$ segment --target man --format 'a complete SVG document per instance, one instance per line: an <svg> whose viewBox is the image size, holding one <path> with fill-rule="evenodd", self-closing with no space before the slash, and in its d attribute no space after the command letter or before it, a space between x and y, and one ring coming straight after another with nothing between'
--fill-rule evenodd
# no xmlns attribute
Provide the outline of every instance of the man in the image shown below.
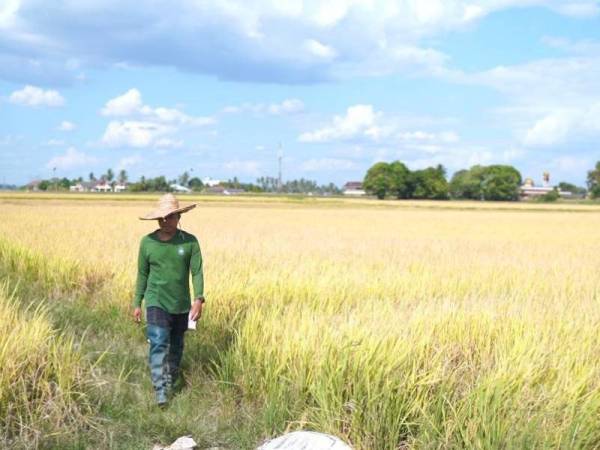
<svg viewBox="0 0 600 450"><path fill-rule="evenodd" d="M141 322L142 314L141 306L144 299L146 309L147 329L147 337L150 343L149 354L149 362L151 377L158 405L163 406L167 405L169 391L178 377L184 344L184 334L188 327L188 320L195 321L201 317L204 300L203 291L204 287L202 257L197 239L192 235L178 228L180 215L194 208L196 204L180 207L177 199L171 194L165 194L159 199L157 208L140 219L145 220L158 220L159 229L143 237L141 241L138 258L138 271L133 315L136 322ZM189 277L191 273L195 301L190 305Z"/></svg>

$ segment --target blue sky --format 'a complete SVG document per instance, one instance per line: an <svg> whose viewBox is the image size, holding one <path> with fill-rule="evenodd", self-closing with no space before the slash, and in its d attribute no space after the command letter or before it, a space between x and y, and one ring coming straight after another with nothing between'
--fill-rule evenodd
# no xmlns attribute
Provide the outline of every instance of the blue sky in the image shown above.
<svg viewBox="0 0 600 450"><path fill-rule="evenodd" d="M442 163L450 173L477 164L510 164L540 183L543 171L551 172L551 181L585 182L586 173L600 158L600 3L595 0L409 0L397 1L357 0L299 1L174 0L170 2L117 0L0 0L0 183L23 184L38 177L102 175L108 168L127 170L131 179L165 174L172 179L186 170L195 176L253 181L260 176L276 176L279 142L283 150L283 179L304 177L324 183L362 179L369 166L378 161L402 160L413 170Z"/></svg>

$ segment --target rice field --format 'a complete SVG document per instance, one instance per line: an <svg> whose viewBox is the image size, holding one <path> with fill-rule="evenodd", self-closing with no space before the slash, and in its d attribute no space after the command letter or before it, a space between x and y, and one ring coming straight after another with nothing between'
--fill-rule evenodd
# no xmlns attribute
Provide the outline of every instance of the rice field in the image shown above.
<svg viewBox="0 0 600 450"><path fill-rule="evenodd" d="M88 418L90 406L83 391L86 385L92 382L91 377L86 372L72 340L63 336L51 327L43 307L30 307L21 312L5 282L0 285L0 447L5 448L37 448L42 439L47 446L57 436L78 432L82 427L94 425Z"/></svg>
<svg viewBox="0 0 600 450"><path fill-rule="evenodd" d="M216 200L210 197L181 219L183 228L199 237L204 259L207 304L201 332L189 338L188 348L206 346L216 349L210 372L224 389L235 389L247 404L255 405L261 415L260 426L264 436L302 427L340 435L358 450L497 448L600 448L600 274L600 208L592 205L526 205L455 203L341 201L277 201L273 199ZM4 258L13 254L14 273L44 278L47 289L79 289L93 309L109 304L128 315L135 277L137 249L141 236L154 230L156 224L136 219L152 207L154 198L94 201L92 197L36 198L2 197L3 218L0 222L0 242ZM16 248L24 248L41 259L31 267L24 266Z"/></svg>

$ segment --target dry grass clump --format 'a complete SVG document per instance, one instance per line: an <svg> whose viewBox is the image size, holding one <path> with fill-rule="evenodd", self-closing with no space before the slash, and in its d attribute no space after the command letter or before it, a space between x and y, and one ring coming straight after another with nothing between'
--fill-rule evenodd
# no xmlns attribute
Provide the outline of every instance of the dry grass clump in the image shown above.
<svg viewBox="0 0 600 450"><path fill-rule="evenodd" d="M36 448L40 446L51 446L55 443L70 441L70 434L90 424L89 416L91 409L83 392L88 378L72 340L53 330L42 307L22 310L16 299L10 295L5 282L0 287L0 446L4 448Z"/></svg>

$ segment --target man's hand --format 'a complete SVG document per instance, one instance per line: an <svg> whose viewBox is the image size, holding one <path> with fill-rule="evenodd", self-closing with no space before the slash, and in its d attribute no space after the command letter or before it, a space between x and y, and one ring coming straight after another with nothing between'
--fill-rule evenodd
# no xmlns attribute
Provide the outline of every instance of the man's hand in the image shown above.
<svg viewBox="0 0 600 450"><path fill-rule="evenodd" d="M193 321L194 321L198 320L201 316L202 313L203 303L201 300L195 300L190 311L189 315L189 319Z"/></svg>
<svg viewBox="0 0 600 450"><path fill-rule="evenodd" d="M135 322L139 323L141 322L142 314L142 310L140 307L136 307L134 310L133 315Z"/></svg>

